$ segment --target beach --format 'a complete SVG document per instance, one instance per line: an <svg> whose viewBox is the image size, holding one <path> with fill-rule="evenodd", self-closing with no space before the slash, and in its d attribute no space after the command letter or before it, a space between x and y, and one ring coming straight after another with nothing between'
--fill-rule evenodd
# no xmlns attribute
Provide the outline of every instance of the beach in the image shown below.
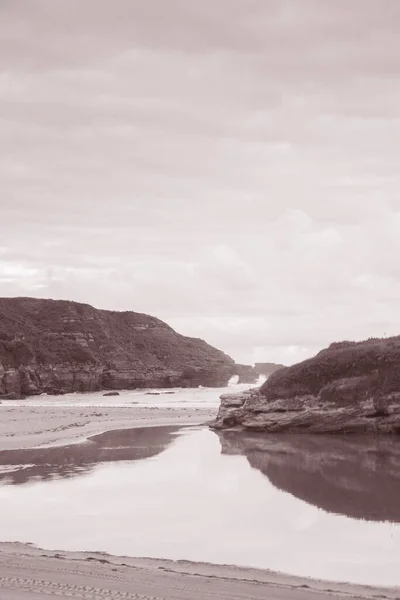
<svg viewBox="0 0 400 600"><path fill-rule="evenodd" d="M359 599L386 598L395 599L400 597L400 589L379 588L326 582L275 573L271 571L195 562L126 557L120 557L98 552L72 552L43 550L29 543L29 539L12 543L5 540L0 544L0 600L31 600L67 598L78 598L96 600L180 600L259 599L296 600L336 598ZM78 443L92 436L111 430L153 426L182 426L203 424L215 417L217 406L192 407L146 406L51 406L31 406L28 401L22 405L13 406L3 403L0 407L0 449L37 448Z"/></svg>
<svg viewBox="0 0 400 600"><path fill-rule="evenodd" d="M328 598L359 599L398 599L400 591L395 589L379 589L370 587L331 583L283 575L271 572L230 566L139 558L116 557L101 553L73 553L45 551L26 544L13 544L1 543L0 548L0 600L31 600L69 598L92 600L265 600L324 600Z"/></svg>
<svg viewBox="0 0 400 600"><path fill-rule="evenodd" d="M148 427L174 425L181 426L202 424L216 417L217 407L180 407L156 406L152 407L142 406L61 406L30 406L29 402L22 405L12 406L3 403L0 407L0 450L6 450L26 448L33 448L56 445L64 445L81 442L89 437L106 431L139 427Z"/></svg>

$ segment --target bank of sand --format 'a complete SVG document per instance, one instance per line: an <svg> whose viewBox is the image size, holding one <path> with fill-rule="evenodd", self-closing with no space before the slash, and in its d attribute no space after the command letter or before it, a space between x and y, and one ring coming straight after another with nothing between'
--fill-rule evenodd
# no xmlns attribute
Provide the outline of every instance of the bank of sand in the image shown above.
<svg viewBox="0 0 400 600"><path fill-rule="evenodd" d="M183 426L201 424L215 418L218 409L213 407L200 407L194 408L178 407L149 407L131 406L113 407L95 406L91 407L67 406L29 406L29 403L19 406L11 406L4 402L0 407L0 450L18 449L54 445L64 445L85 440L87 437L111 430L150 426L173 425Z"/></svg>
<svg viewBox="0 0 400 600"><path fill-rule="evenodd" d="M177 561L138 559L112 556L102 553L74 553L46 551L29 545L3 542L0 546L0 600L58 600L62 598L70 598L90 600L289 600L325 600L329 598L348 599L399 599L400 589L378 589L369 587L330 583L287 576L266 571L244 568Z"/></svg>
<svg viewBox="0 0 400 600"><path fill-rule="evenodd" d="M0 600L58 600L62 598L93 600L313 600L332 598L354 599L400 599L400 589L385 589L323 582L278 574L263 570L178 561L116 557L100 553L76 553L41 550L29 544L15 543L0 543ZM202 424L215 416L216 408L184 408L106 407L8 406L4 403L0 408L0 449L28 448L77 442L104 431L142 426Z"/></svg>

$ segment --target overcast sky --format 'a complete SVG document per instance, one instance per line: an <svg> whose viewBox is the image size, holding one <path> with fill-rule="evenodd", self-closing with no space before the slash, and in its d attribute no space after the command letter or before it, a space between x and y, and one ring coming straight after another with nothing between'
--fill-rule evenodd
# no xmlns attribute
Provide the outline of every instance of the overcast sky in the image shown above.
<svg viewBox="0 0 400 600"><path fill-rule="evenodd" d="M201 337L243 362L269 360L289 364L308 357L332 341L400 334L400 1L394 0L0 0L0 294L72 299L104 308L145 312L162 318L183 334Z"/></svg>

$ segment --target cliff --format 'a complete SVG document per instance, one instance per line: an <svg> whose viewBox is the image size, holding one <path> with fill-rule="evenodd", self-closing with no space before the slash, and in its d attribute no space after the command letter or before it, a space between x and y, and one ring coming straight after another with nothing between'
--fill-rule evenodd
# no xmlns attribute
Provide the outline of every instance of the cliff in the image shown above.
<svg viewBox="0 0 400 600"><path fill-rule="evenodd" d="M378 432L385 433L400 433L400 336L386 339L372 339L362 342L349 342L335 343L312 358L292 366L283 368L273 373L259 389L236 395L222 395L218 416L212 427L219 429L231 428L268 432L358 433Z"/></svg>
<svg viewBox="0 0 400 600"><path fill-rule="evenodd" d="M252 365L236 364L235 369L236 370L235 374L238 375L238 383L241 384L243 383L248 384L252 384L257 382L259 378L259 374Z"/></svg>
<svg viewBox="0 0 400 600"><path fill-rule="evenodd" d="M353 518L374 521L400 522L400 504L398 500L400 492L400 448L396 438L388 437L346 436L268 435L225 431L219 433L222 454L244 455L252 467L264 474L275 487L323 510Z"/></svg>
<svg viewBox="0 0 400 600"><path fill-rule="evenodd" d="M162 321L148 315L132 312L118 312L96 309L91 306L74 302L27 298L1 298L0 303L0 397L18 397L46 392L50 394L119 389L130 389L150 387L195 387L200 386L223 387L235 371L234 362L231 358L202 340L182 336Z"/></svg>
<svg viewBox="0 0 400 600"><path fill-rule="evenodd" d="M286 366L285 365L277 363L271 363L265 362L267 363L255 363L254 368L255 371L260 375L264 375L268 377L278 370L283 368Z"/></svg>
<svg viewBox="0 0 400 600"><path fill-rule="evenodd" d="M261 375L269 376L276 371L284 367L284 365L273 363L255 363L255 365L236 364L236 373L239 377L238 384L247 383L251 384L256 383Z"/></svg>

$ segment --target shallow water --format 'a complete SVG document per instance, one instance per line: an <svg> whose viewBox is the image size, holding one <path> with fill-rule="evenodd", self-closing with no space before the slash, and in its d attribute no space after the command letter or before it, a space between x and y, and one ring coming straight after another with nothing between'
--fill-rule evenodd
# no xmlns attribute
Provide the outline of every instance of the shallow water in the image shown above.
<svg viewBox="0 0 400 600"><path fill-rule="evenodd" d="M95 436L85 444L56 449L0 451L0 540L5 541L28 541L45 548L62 550L100 550L115 554L183 559L257 567L327 579L386 585L400 584L400 446L390 440L297 436L218 435L204 428L178 428L164 427L113 432Z"/></svg>
<svg viewBox="0 0 400 600"><path fill-rule="evenodd" d="M185 407L189 408L198 407L214 407L219 405L219 396L226 393L235 393L259 386L267 379L261 375L256 384L236 384L237 376L234 376L225 388L210 388L206 387L190 388L161 388L134 390L121 390L117 396L106 396L104 391L88 393L73 393L55 396L44 394L37 396L31 396L23 400L5 400L7 406L49 406L56 405L62 407L68 406L85 407L124 407L133 404L145 407L167 407L176 408Z"/></svg>

